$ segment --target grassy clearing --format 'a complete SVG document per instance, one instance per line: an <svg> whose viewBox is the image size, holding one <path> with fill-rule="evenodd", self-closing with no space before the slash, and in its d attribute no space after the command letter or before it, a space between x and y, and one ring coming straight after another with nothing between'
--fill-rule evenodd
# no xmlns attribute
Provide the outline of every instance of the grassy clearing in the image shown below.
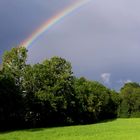
<svg viewBox="0 0 140 140"><path fill-rule="evenodd" d="M5 133L1 133L0 136L0 140L89 140L93 139L98 140L126 140L124 139L131 140L140 140L140 119L118 119L116 120L104 123L92 124L94 125L75 126L65 127L53 128L31 129L27 130L17 131Z"/></svg>

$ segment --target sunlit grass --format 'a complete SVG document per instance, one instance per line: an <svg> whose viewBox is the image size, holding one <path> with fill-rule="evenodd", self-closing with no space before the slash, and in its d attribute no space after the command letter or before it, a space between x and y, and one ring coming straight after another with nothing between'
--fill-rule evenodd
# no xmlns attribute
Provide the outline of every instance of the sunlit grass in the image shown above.
<svg viewBox="0 0 140 140"><path fill-rule="evenodd" d="M66 127L50 128L33 129L17 131L12 132L2 133L0 135L0 140L126 140L140 140L140 119L119 119L112 121L108 122L95 124L91 125L75 126Z"/></svg>

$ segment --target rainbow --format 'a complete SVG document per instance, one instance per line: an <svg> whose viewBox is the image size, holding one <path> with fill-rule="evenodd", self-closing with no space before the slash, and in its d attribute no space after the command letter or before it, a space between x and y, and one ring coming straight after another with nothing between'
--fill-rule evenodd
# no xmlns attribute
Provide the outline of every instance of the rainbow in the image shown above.
<svg viewBox="0 0 140 140"><path fill-rule="evenodd" d="M27 48L36 40L37 40L38 37L48 30L55 24L68 15L72 12L88 3L88 2L92 0L79 0L75 2L75 3L61 11L62 12L58 13L46 21L36 30L25 40L21 43L21 46L23 46Z"/></svg>

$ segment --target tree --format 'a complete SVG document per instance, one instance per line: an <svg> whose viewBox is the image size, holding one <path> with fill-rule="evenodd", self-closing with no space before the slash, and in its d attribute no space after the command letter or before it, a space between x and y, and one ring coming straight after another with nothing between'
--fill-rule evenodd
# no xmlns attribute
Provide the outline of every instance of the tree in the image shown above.
<svg viewBox="0 0 140 140"><path fill-rule="evenodd" d="M9 77L1 72L0 73L0 125L0 129L12 129L20 126L22 122L23 118L23 102L21 94L19 88L15 85L14 81L15 80L10 77Z"/></svg>
<svg viewBox="0 0 140 140"><path fill-rule="evenodd" d="M75 117L78 117L76 121L80 121L80 123L91 123L106 119L116 118L117 116L117 110L119 102L119 99L117 93L110 90L101 84L95 81L89 81L82 77L83 78L77 79L75 80L75 84L76 102L75 100L76 106ZM80 116L80 119L79 117Z"/></svg>
<svg viewBox="0 0 140 140"><path fill-rule="evenodd" d="M121 99L120 110L119 116L121 117L125 117L140 116L140 101L139 103L140 99L140 85L137 83L133 82L131 83L127 83L121 88L120 95Z"/></svg>
<svg viewBox="0 0 140 140"><path fill-rule="evenodd" d="M54 96L55 97L55 101L56 102L52 103L56 105L56 111L52 113L52 119L53 117L53 116L57 116L52 120L53 122L62 123L66 123L70 120L69 118L67 119L68 114L70 113L70 109L72 100L71 100L73 96L73 73L71 69L71 65L69 62L62 58L58 57L54 57L49 60L44 61L43 64L45 67L47 75L48 74L44 83L46 83L44 86L44 90L46 91L46 95L48 93Z"/></svg>
<svg viewBox="0 0 140 140"><path fill-rule="evenodd" d="M27 101L26 105L28 106L28 111L26 112L32 112L31 119L28 114L28 120L33 120L32 117L37 118L34 116L41 116L40 121L41 121L45 124L50 123L54 124L59 123L66 123L67 121L67 115L69 114L69 110L71 105L71 99L73 95L73 74L71 70L71 64L64 59L59 57L54 57L49 60L45 60L44 62L40 64L36 64L32 66L28 65L25 69L24 71L23 82L23 88L25 92L26 101Z"/></svg>
<svg viewBox="0 0 140 140"><path fill-rule="evenodd" d="M14 48L9 51L6 51L3 56L2 67L3 71L7 74L5 75L9 75L15 80L15 84L18 86L21 86L22 81L22 77L24 69L26 65L27 53L27 51L25 47L16 47L18 48Z"/></svg>
<svg viewBox="0 0 140 140"><path fill-rule="evenodd" d="M27 55L27 51L23 46L18 48L14 48L10 51L4 53L2 66L0 72L0 120L1 126L13 126L14 123L17 122L23 126L36 127L43 127L55 125L77 124L88 123L93 123L101 120L108 119L116 118L117 116L118 106L120 102L119 96L116 92L111 90L107 88L103 85L98 82L94 81L90 81L83 77L79 78L74 77L72 70L71 63L60 57L53 57L42 62L34 65L26 64ZM130 83L132 84L127 85L122 88L121 95L120 115L122 111L129 112L130 116L139 116L140 104L139 105L140 97L140 89L139 85L135 83ZM123 106L124 102L126 106ZM133 96L130 94L133 93ZM122 108L126 107L126 109Z"/></svg>
<svg viewBox="0 0 140 140"><path fill-rule="evenodd" d="M0 81L0 91L1 109L1 116L5 116L3 117L5 118L3 122L6 122L7 126L10 126L10 123L12 127L17 126L13 123L19 124L20 126L21 121L23 124L24 116L24 110L23 95L22 84L23 76L23 72L26 65L27 52L26 48L22 47L17 47L19 48L14 48L9 51L6 51L3 56L3 60L2 62L0 76L1 74Z"/></svg>

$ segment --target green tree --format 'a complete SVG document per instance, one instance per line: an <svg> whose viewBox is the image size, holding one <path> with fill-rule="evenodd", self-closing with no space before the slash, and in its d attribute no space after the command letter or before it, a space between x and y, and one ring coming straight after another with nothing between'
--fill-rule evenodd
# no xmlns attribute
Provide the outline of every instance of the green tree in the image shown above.
<svg viewBox="0 0 140 140"><path fill-rule="evenodd" d="M18 48L14 48L9 51L6 51L3 56L2 67L3 71L7 74L5 75L10 75L15 81L16 85L21 86L22 81L22 77L25 66L26 66L27 52L26 48L22 47L16 47Z"/></svg>
<svg viewBox="0 0 140 140"><path fill-rule="evenodd" d="M15 85L14 81L15 80L10 77L9 77L1 72L0 73L0 125L0 129L12 129L20 126L22 122L23 118L23 102L21 94L19 88Z"/></svg>
<svg viewBox="0 0 140 140"><path fill-rule="evenodd" d="M27 101L26 105L29 106L27 112L31 112L31 118L28 114L28 120L33 120L33 118L37 118L34 116L41 116L40 120L44 122L44 124L49 122L50 123L65 123L70 120L66 118L69 113L68 109L69 111L71 104L71 99L73 95L73 74L71 70L71 64L64 59L59 57L54 57L49 60L45 60L44 62L40 64L36 64L32 66L28 65L25 69L23 79L23 85L25 93L26 101Z"/></svg>
<svg viewBox="0 0 140 140"><path fill-rule="evenodd" d="M19 48L14 48L9 51L6 51L3 56L3 59L1 67L1 86L0 84L1 94L0 98L1 102L1 107L5 110L3 113L8 124L9 121L9 126L12 121L14 123L16 120L18 125L19 124L22 122L18 123L18 120L22 120L23 123L24 114L24 110L23 95L22 84L23 76L23 72L26 65L27 52L26 48L22 47L17 47ZM13 126L12 124L11 126Z"/></svg>
<svg viewBox="0 0 140 140"><path fill-rule="evenodd" d="M131 83L127 83L121 88L120 95L121 99L120 110L119 116L122 117L127 117L138 116L136 115L140 116L140 101L139 103L140 99L140 85L137 83L133 82Z"/></svg>
<svg viewBox="0 0 140 140"><path fill-rule="evenodd" d="M77 124L86 123L91 123L106 119L115 118L117 117L118 105L120 104L120 100L119 96L116 92L111 90L107 88L103 85L98 82L94 81L90 81L84 78L85 77L79 78L74 77L72 70L71 63L60 57L52 57L51 59L47 59L43 62L34 65L26 64L27 55L27 51L23 46L18 48L14 48L10 51L5 52L3 59L2 66L0 72L0 121L3 125L7 122L9 126L17 121L24 126L35 127L39 126L39 127L51 125ZM124 111L131 116L139 116L140 104L139 105L140 97L140 89L139 84L135 83L130 83L132 84L126 85L122 88L120 96L121 98L121 104L119 110L120 115Z"/></svg>
<svg viewBox="0 0 140 140"><path fill-rule="evenodd" d="M89 81L84 78L80 78L75 80L75 84L76 102L76 107L75 116L78 117L80 116L82 118L78 118L76 119L84 123L91 123L96 122L100 120L114 118L118 117L117 116L117 110L119 102L119 99L117 93L110 90L101 84L95 81Z"/></svg>

